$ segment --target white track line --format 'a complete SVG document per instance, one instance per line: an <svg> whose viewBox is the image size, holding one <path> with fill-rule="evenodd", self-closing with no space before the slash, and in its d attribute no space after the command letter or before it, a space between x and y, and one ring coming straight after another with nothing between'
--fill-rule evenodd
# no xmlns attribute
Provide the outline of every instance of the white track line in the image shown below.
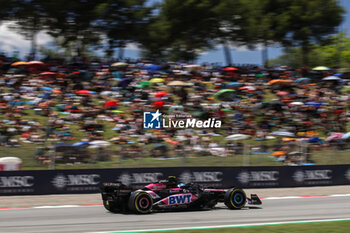
<svg viewBox="0 0 350 233"><path fill-rule="evenodd" d="M93 232L89 232L92 233L138 233L149 232L170 231L191 230L210 229L227 228L231 228L252 227L270 226L277 225L292 224L311 223L330 222L343 221L350 221L350 218L345 218L343 219L320 219L301 221L294 221L276 222L258 223L244 224L226 225L210 226L194 227L172 228L157 229L141 230L137 230L117 231L113 231Z"/></svg>

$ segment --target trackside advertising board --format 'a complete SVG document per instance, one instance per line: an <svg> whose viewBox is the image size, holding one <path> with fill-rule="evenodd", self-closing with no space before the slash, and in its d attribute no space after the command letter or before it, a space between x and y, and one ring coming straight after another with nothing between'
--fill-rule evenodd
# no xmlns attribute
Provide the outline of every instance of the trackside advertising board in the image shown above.
<svg viewBox="0 0 350 233"><path fill-rule="evenodd" d="M180 182L185 183L193 182L198 183L206 187L227 188L234 186L244 188L266 188L289 187L324 186L335 185L345 185L350 184L350 165L333 165L329 166L304 166L282 167L273 166L267 167L180 167L158 168L100 169L62 170L6 171L0 171L0 195L32 195L55 194L94 193L99 192L100 185L104 182L121 182L134 188L139 188L150 183L165 179L169 176L176 176Z"/></svg>

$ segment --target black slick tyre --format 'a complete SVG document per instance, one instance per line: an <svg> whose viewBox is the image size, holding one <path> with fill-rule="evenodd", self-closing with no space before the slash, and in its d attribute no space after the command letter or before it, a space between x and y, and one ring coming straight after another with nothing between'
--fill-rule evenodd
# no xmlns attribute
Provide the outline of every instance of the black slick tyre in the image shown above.
<svg viewBox="0 0 350 233"><path fill-rule="evenodd" d="M246 203L246 196L245 192L241 189L237 188L232 188L227 191L224 196L224 202L226 206L230 209L240 209L244 207Z"/></svg>
<svg viewBox="0 0 350 233"><path fill-rule="evenodd" d="M135 213L142 214L146 214L151 213L153 204L153 200L149 193L143 192L137 192L135 193L134 193L130 196L128 204L129 210L130 210Z"/></svg>

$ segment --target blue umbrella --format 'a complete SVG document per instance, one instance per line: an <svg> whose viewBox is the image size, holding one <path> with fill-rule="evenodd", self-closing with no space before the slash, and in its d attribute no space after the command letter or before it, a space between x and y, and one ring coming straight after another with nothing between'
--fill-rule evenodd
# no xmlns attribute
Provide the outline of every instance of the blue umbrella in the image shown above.
<svg viewBox="0 0 350 233"><path fill-rule="evenodd" d="M308 78L299 78L294 81L297 83L307 83L311 80Z"/></svg>
<svg viewBox="0 0 350 233"><path fill-rule="evenodd" d="M146 70L153 71L160 70L162 67L159 65L151 64L146 66L145 65Z"/></svg>
<svg viewBox="0 0 350 233"><path fill-rule="evenodd" d="M89 142L78 142L71 145L74 147L87 147L89 144Z"/></svg>
<svg viewBox="0 0 350 233"><path fill-rule="evenodd" d="M312 137L308 139L308 143L320 143L323 141L318 137Z"/></svg>
<svg viewBox="0 0 350 233"><path fill-rule="evenodd" d="M50 87L45 87L47 86L43 87L40 87L41 90L48 91L52 91L52 88Z"/></svg>
<svg viewBox="0 0 350 233"><path fill-rule="evenodd" d="M41 94L39 95L38 96L38 97L43 98L48 98L51 96L48 94Z"/></svg>
<svg viewBox="0 0 350 233"><path fill-rule="evenodd" d="M242 83L236 82L233 82L229 83L225 86L230 87L238 87L244 85Z"/></svg>
<svg viewBox="0 0 350 233"><path fill-rule="evenodd" d="M306 102L305 105L307 105L314 106L318 108L324 105L322 104L324 103L312 102Z"/></svg>

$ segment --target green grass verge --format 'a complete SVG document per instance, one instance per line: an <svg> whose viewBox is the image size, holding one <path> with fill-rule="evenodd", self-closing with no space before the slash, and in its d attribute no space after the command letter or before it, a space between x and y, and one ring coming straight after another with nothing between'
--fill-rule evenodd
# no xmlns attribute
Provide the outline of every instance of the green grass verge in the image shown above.
<svg viewBox="0 0 350 233"><path fill-rule="evenodd" d="M350 228L350 221L337 221L335 222L309 223L287 224L268 226L248 227L226 228L209 229L191 230L180 230L175 232L184 233L197 233L201 232L206 233L262 233L302 233L300 232L309 233L348 233ZM166 232L170 232L168 231L157 231L157 233Z"/></svg>

